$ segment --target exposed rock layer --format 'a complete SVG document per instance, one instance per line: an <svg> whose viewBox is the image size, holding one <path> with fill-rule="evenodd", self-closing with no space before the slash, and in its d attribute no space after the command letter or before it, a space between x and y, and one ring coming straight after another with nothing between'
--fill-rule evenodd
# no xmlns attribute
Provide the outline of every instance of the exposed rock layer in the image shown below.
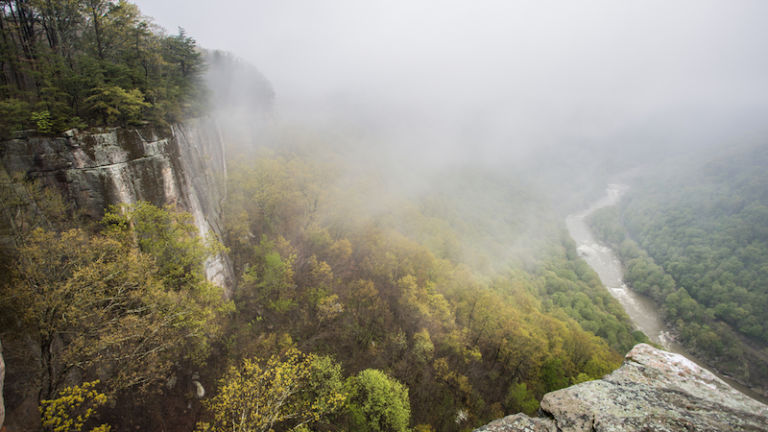
<svg viewBox="0 0 768 432"><path fill-rule="evenodd" d="M95 133L72 133L56 138L34 136L0 143L0 164L10 174L19 173L28 177L42 180L45 184L59 188L72 203L90 217L101 218L107 205L147 201L159 206L173 204L191 213L200 233L205 236L220 233L220 202L225 196L226 176L223 145L216 125L212 120L198 119L163 130L152 128L114 128ZM205 263L208 279L229 290L233 274L225 256L218 256Z"/></svg>
<svg viewBox="0 0 768 432"><path fill-rule="evenodd" d="M768 406L749 398L731 387L711 373L682 356L657 349L645 344L639 344L628 353L623 366L602 379L584 383L546 394L541 403L541 410L547 418L531 418L521 414L506 417L476 430L477 432L546 431L597 431L768 431Z"/></svg>

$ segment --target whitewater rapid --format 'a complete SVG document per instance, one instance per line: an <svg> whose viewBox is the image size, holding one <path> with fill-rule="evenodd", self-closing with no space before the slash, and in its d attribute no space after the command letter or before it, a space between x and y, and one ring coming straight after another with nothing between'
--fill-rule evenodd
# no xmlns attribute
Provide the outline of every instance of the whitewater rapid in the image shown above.
<svg viewBox="0 0 768 432"><path fill-rule="evenodd" d="M668 350L672 348L670 335L665 330L665 326L657 311L657 306L649 299L630 290L624 281L623 269L621 263L616 254L612 249L597 241L587 223L586 219L597 210L617 204L624 193L628 190L627 186L619 184L609 184L606 190L606 194L586 209L578 213L569 215L566 219L567 228L571 236L577 244L577 250L579 254L596 272L604 285L623 307L636 327L643 332L654 342Z"/></svg>

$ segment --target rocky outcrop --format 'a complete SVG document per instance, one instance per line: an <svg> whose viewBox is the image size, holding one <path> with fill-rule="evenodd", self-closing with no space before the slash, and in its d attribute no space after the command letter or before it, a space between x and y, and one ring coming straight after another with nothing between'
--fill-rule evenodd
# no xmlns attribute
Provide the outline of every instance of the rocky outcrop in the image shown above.
<svg viewBox="0 0 768 432"><path fill-rule="evenodd" d="M682 356L657 349L645 344L639 344L628 353L622 366L601 380L591 381L546 394L541 402L541 412L547 417L531 418L519 413L497 421L476 430L485 432L538 431L711 431L768 431L768 407L742 394L709 372Z"/></svg>
<svg viewBox="0 0 768 432"><path fill-rule="evenodd" d="M559 432L554 421L548 418L531 418L524 414L521 413L508 416L502 419L496 420L480 428L475 430L475 432L509 432L514 431L537 432Z"/></svg>
<svg viewBox="0 0 768 432"><path fill-rule="evenodd" d="M61 137L49 137L31 136L0 143L0 165L10 174L19 173L29 178L39 179L45 184L59 188L66 198L87 215L96 219L100 218L109 204L130 203L146 201L159 206L173 204L191 213L201 235L206 236L220 234L221 201L226 195L224 147L215 122L205 119L198 119L164 129L152 128L112 128L97 132L70 132ZM225 256L216 256L206 262L206 274L210 280L228 290L231 288L232 272Z"/></svg>

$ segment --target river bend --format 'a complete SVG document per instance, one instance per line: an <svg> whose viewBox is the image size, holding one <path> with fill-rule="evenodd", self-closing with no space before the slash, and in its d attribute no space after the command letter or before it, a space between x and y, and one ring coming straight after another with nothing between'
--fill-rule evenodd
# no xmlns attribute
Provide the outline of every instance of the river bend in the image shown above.
<svg viewBox="0 0 768 432"><path fill-rule="evenodd" d="M650 299L631 290L624 281L623 267L615 252L610 248L596 240L586 221L591 214L600 209L616 205L629 187L619 184L609 184L604 195L585 210L567 216L566 225L570 235L576 243L578 253L598 275L603 284L613 297L617 299L629 316L635 327L647 335L650 340L667 350L682 355L714 373L733 387L751 397L768 404L767 398L743 385L721 375L687 352L670 336L658 311L658 306Z"/></svg>

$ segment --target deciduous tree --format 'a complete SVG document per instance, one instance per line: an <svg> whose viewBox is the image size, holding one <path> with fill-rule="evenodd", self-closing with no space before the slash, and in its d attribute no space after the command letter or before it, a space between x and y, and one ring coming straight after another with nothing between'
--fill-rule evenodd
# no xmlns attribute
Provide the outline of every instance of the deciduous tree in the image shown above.
<svg viewBox="0 0 768 432"><path fill-rule="evenodd" d="M283 355L272 356L266 361L256 358L243 360L242 364L231 368L220 381L217 395L206 404L212 415L212 422L199 424L199 430L209 431L266 432L278 426L286 430L304 430L303 427L319 422L342 407L347 397L342 385L340 367L327 357L319 357L312 354L304 354L292 348Z"/></svg>

